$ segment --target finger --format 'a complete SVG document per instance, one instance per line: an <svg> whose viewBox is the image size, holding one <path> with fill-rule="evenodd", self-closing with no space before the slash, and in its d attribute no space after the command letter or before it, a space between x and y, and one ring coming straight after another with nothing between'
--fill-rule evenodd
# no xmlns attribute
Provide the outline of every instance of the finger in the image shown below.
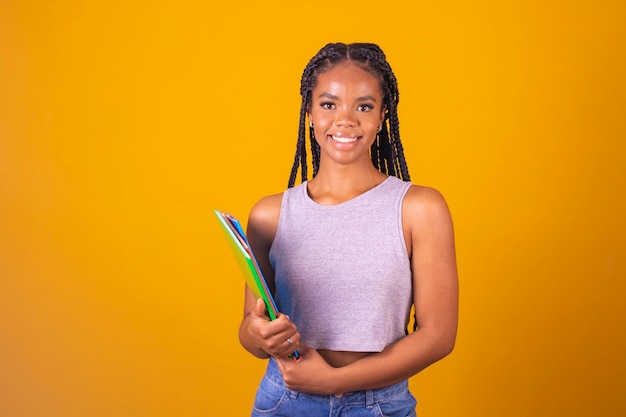
<svg viewBox="0 0 626 417"><path fill-rule="evenodd" d="M290 320L289 316L281 314L277 319L276 321L281 323L286 326L285 327L285 331L289 332L290 335L298 333L297 327L295 323L291 321Z"/></svg>
<svg viewBox="0 0 626 417"><path fill-rule="evenodd" d="M259 317L264 317L265 315L265 304L262 298L258 298L256 301L256 304L253 310L253 314Z"/></svg>
<svg viewBox="0 0 626 417"><path fill-rule="evenodd" d="M286 340L287 343L289 347L289 350L295 349L296 347L296 342L291 338L293 337L288 337Z"/></svg>
<svg viewBox="0 0 626 417"><path fill-rule="evenodd" d="M301 346L300 343L301 337L300 339L300 334L296 332L292 336L288 337L286 341L288 345L288 355L286 356L293 356L289 359L299 359L300 355ZM297 355L296 353L297 350Z"/></svg>
<svg viewBox="0 0 626 417"><path fill-rule="evenodd" d="M299 335L295 324L288 320L287 316L281 315L276 319L268 323L267 329L271 332L276 339L275 342L277 345L281 344L286 341L286 339L291 337L292 340L296 340L291 336L298 334L297 338L299 341Z"/></svg>
<svg viewBox="0 0 626 417"><path fill-rule="evenodd" d="M287 327L283 328L280 332L276 334L277 341L279 347L286 348L292 351L297 348L301 338L299 333L292 324Z"/></svg>
<svg viewBox="0 0 626 417"><path fill-rule="evenodd" d="M287 315L280 313L277 317L274 321L274 322L279 323L286 327L291 327L294 329L291 331L295 331L295 324L292 323Z"/></svg>
<svg viewBox="0 0 626 417"><path fill-rule="evenodd" d="M300 339L301 341L300 334L297 332L290 335L290 336L286 338L286 342L287 342L291 351L292 351L298 348L300 344Z"/></svg>
<svg viewBox="0 0 626 417"><path fill-rule="evenodd" d="M267 340L266 351L272 356L276 358L283 358L291 355L296 348L297 341L294 341L293 337L295 337L293 333L280 333L272 336L271 340Z"/></svg>
<svg viewBox="0 0 626 417"><path fill-rule="evenodd" d="M272 356L279 357L285 357L290 355L297 347L296 342L292 338L285 334L277 335L268 345L269 350L270 349Z"/></svg>

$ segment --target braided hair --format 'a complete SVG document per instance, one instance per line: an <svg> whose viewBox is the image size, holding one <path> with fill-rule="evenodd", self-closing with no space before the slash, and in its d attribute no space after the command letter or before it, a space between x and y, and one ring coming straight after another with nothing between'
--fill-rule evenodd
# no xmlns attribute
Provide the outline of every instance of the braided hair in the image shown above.
<svg viewBox="0 0 626 417"><path fill-rule="evenodd" d="M382 127L370 149L370 156L373 164L380 172L410 182L410 178L399 133L399 123L397 109L399 94L396 78L389 64L383 51L376 44L366 43L330 43L325 46L312 58L304 69L301 81L300 93L302 98L300 113L298 138L294 160L288 184L289 189L294 186L299 167L301 171L301 181L305 182L308 178L308 169L306 143L307 114L312 102L312 92L316 86L319 75L330 70L340 63L347 61L353 62L378 79L380 83L383 95L383 104L386 110ZM313 168L313 178L319 170L320 148L315 138L313 126L309 126L311 157Z"/></svg>

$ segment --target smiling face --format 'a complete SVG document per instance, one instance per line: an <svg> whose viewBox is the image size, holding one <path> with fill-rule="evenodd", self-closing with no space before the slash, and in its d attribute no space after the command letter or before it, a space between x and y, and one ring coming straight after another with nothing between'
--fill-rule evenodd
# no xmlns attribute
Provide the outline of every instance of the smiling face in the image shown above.
<svg viewBox="0 0 626 417"><path fill-rule="evenodd" d="M371 166L371 160L369 156L369 150L376 137L377 131L384 119L384 111L383 98L379 80L359 66L349 62L344 62L318 76L316 87L312 90L312 99L309 111L309 118L314 126L315 137L320 147L320 165L332 161L339 164L347 164L366 161Z"/></svg>

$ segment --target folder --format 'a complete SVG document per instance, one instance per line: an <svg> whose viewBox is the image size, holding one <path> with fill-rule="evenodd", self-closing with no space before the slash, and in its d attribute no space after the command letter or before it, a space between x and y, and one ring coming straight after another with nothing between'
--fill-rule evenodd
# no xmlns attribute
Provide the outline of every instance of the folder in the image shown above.
<svg viewBox="0 0 626 417"><path fill-rule="evenodd" d="M244 231L239 221L233 216L215 208L214 212L220 224L228 243L243 274L248 286L256 297L264 300L270 320L275 320L279 313L275 302L256 259L249 244ZM293 359L299 358L298 352L294 350Z"/></svg>

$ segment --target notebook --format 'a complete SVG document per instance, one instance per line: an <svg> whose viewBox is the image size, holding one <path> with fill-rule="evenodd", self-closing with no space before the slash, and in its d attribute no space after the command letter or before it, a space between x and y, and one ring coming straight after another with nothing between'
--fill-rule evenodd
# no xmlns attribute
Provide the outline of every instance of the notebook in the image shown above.
<svg viewBox="0 0 626 417"><path fill-rule="evenodd" d="M214 212L219 222L230 247L243 274L248 286L257 298L262 298L265 303L270 320L276 319L278 315L278 311L276 304L264 278L261 270L249 244L244 231L239 221L233 216L215 208ZM294 350L293 359L299 358L298 352Z"/></svg>

